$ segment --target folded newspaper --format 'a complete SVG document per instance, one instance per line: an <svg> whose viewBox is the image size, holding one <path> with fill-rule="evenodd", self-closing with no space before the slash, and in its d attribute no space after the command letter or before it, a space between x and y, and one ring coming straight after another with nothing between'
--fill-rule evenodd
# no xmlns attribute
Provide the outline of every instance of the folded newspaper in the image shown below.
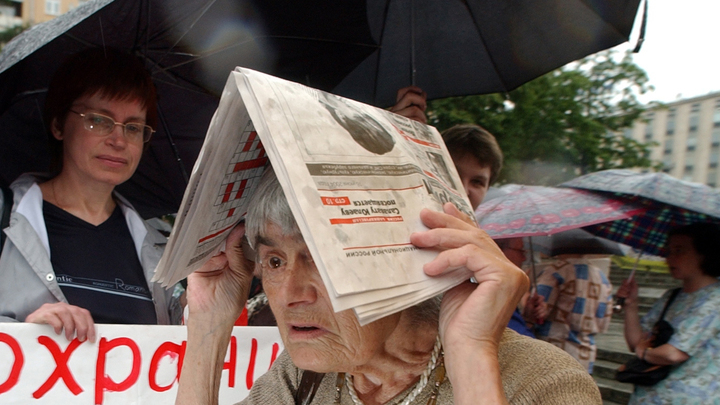
<svg viewBox="0 0 720 405"><path fill-rule="evenodd" d="M445 291L470 277L467 269L458 269L441 277L429 278L421 268L439 252L415 247L408 241L412 232L427 229L418 218L422 208L441 210L442 204L449 201L472 217L472 211L450 156L436 129L387 111L244 68L237 68L229 77L193 171L164 254L156 271L155 279L168 286L186 277L221 249L229 232L246 214L248 202L265 168L271 164L281 184L293 213L326 287L335 311L354 309L361 323L367 323L406 308Z"/></svg>

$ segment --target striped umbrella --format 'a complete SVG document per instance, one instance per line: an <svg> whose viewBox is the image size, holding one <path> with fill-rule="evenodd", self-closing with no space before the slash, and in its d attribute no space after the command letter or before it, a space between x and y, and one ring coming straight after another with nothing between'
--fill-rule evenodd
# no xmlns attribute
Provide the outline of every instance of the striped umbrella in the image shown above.
<svg viewBox="0 0 720 405"><path fill-rule="evenodd" d="M676 179L664 173L638 173L628 170L607 170L582 176L562 184L559 186L593 191L605 197L612 197L642 205L646 208L645 212L631 218L585 227L588 231L602 237L631 246L648 254L663 256L667 253L665 247L668 232L672 228L697 222L711 222L720 224L720 192L704 185Z"/></svg>

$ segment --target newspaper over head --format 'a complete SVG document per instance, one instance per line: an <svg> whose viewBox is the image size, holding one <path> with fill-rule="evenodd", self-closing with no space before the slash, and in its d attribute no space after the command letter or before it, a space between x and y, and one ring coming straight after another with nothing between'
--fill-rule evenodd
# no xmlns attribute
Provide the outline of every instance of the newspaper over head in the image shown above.
<svg viewBox="0 0 720 405"><path fill-rule="evenodd" d="M154 277L165 285L172 285L198 268L221 248L231 229L245 217L248 201L266 166L272 164L306 243L328 292L335 312L353 308L361 323L365 324L428 299L468 279L471 274L464 267L434 279L426 276L421 268L439 252L417 248L409 242L411 233L428 229L421 223L419 213L424 208L441 210L444 203L451 202L472 218L472 211L450 156L436 129L387 111L244 68L237 68L230 76L195 165L163 257Z"/></svg>

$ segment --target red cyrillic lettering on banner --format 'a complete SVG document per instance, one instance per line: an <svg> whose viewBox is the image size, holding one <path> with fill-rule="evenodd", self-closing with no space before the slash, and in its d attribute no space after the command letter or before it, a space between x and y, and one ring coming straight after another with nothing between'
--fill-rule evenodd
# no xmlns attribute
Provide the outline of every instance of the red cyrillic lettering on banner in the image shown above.
<svg viewBox="0 0 720 405"><path fill-rule="evenodd" d="M165 342L161 344L155 352L151 360L149 371L149 385L151 389L157 392L163 392L169 390L175 382L179 380L186 348L186 343L184 340L181 345L176 344L172 342ZM156 379L156 374L160 360L166 356L168 356L174 359L178 359L176 378L168 386L158 386Z"/></svg>
<svg viewBox="0 0 720 405"><path fill-rule="evenodd" d="M102 404L105 390L109 391L118 392L126 390L136 383L140 374L141 356L140 350L138 346L132 339L123 337L107 340L101 337L98 347L98 353L96 366L95 389L95 405ZM105 372L106 355L111 350L120 346L126 346L131 349L133 356L133 360L131 372L127 378L119 383L114 382Z"/></svg>
<svg viewBox="0 0 720 405"><path fill-rule="evenodd" d="M279 344L277 343L273 343L270 364L268 369L269 369L277 358L277 357L279 350Z"/></svg>
<svg viewBox="0 0 720 405"><path fill-rule="evenodd" d="M0 385L0 394L8 391L14 387L17 383L24 363L24 358L21 347L15 338L5 333L0 333L0 341L8 345L12 351L14 356L14 362L7 380Z"/></svg>
<svg viewBox="0 0 720 405"><path fill-rule="evenodd" d="M254 379L254 372L256 360L257 355L258 345L257 339L253 338L251 340L251 350L249 363L246 375L246 386L249 391L253 385Z"/></svg>
<svg viewBox="0 0 720 405"><path fill-rule="evenodd" d="M235 336L231 336L229 347L230 354L229 355L229 360L223 364L223 370L229 369L228 386L232 389L235 385L235 381L237 358L237 339Z"/></svg>
<svg viewBox="0 0 720 405"><path fill-rule="evenodd" d="M36 400L45 395L55 384L61 378L65 384L72 393L76 396L84 391L75 380L67 365L69 358L74 350L82 343L76 338L71 341L64 353L60 348L56 342L47 336L38 336L38 342L46 347L50 352L56 364L56 368L48 378L32 395Z"/></svg>

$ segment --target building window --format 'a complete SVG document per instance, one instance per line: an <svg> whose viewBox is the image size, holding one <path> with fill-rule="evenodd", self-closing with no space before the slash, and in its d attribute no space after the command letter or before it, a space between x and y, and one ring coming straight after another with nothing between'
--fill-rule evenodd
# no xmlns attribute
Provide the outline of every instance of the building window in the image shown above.
<svg viewBox="0 0 720 405"><path fill-rule="evenodd" d="M55 16L60 15L60 0L45 0L45 12L47 15L51 15Z"/></svg>
<svg viewBox="0 0 720 405"><path fill-rule="evenodd" d="M673 139L667 139L665 140L664 149L664 153L667 155L672 153L673 143Z"/></svg>
<svg viewBox="0 0 720 405"><path fill-rule="evenodd" d="M720 128L714 128L711 135L712 146L720 146Z"/></svg>
<svg viewBox="0 0 720 405"><path fill-rule="evenodd" d="M684 172L683 178L682 179L686 181L692 181L693 177L693 166L686 166Z"/></svg>
<svg viewBox="0 0 720 405"><path fill-rule="evenodd" d="M697 131L697 130L699 123L699 116L696 112L689 117L689 131L692 132Z"/></svg>

